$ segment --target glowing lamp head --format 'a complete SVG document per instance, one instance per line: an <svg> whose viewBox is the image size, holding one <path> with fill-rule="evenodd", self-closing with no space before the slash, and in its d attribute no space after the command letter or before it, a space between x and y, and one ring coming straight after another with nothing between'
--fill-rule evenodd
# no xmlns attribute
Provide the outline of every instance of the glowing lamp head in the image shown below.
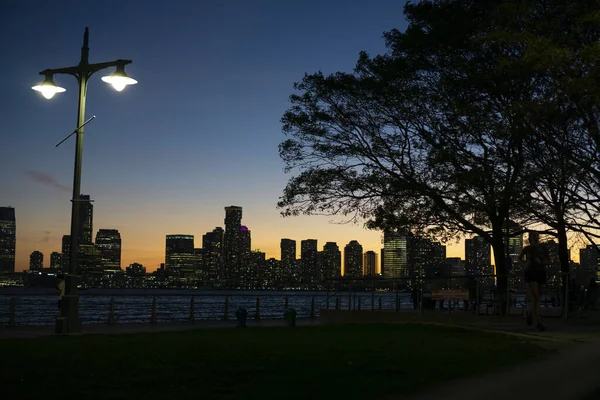
<svg viewBox="0 0 600 400"><path fill-rule="evenodd" d="M32 89L41 93L46 99L50 99L57 93L61 93L67 90L56 85L53 80L51 75L46 75L45 80L40 84L32 87Z"/></svg>
<svg viewBox="0 0 600 400"><path fill-rule="evenodd" d="M137 81L127 76L124 70L124 65L118 65L116 71L111 75L100 78L105 82L106 82L112 85L114 89L118 91L122 91L126 86L135 84L139 83Z"/></svg>

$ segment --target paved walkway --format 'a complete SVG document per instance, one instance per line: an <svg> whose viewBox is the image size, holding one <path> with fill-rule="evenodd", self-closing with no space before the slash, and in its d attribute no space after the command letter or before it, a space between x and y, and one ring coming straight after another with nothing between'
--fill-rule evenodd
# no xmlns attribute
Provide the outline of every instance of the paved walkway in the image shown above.
<svg viewBox="0 0 600 400"><path fill-rule="evenodd" d="M568 321L547 319L545 322L549 329L544 332L538 332L528 327L519 317L506 320L475 321L461 325L466 328L514 335L550 350L549 354L535 361L481 377L461 380L411 398L415 400L434 400L438 399L451 400L473 400L477 399L496 400L542 399L547 400L583 400L600 399L600 395L596 397L588 397L593 392L600 390L600 327L595 320L572 320Z"/></svg>
<svg viewBox="0 0 600 400"><path fill-rule="evenodd" d="M162 323L116 324L112 325L106 324L84 324L82 330L82 334L118 334L143 333L173 331L180 331L198 329L235 328L238 323L234 320L227 321L197 321L193 323L186 322L176 323ZM54 326L19 326L11 327L5 326L0 328L0 339L41 337L54 335ZM265 319L260 321L252 320L247 320L247 327L263 327L286 326L286 321L282 319ZM298 326L314 325L318 324L318 319L300 318L295 321Z"/></svg>

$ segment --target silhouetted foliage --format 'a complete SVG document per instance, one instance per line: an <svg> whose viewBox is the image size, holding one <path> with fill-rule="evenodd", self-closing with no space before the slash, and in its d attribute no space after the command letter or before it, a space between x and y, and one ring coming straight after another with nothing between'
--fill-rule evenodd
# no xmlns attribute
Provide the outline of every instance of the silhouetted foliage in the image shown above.
<svg viewBox="0 0 600 400"><path fill-rule="evenodd" d="M284 132L290 137L279 146L287 171L298 171L289 181L278 204L284 216L316 213L344 215L355 220L366 220L369 228L407 228L447 238L470 232L481 235L492 245L498 274L505 275L503 229L508 219L524 226L539 220L553 229L566 250L566 228L583 229L579 218L587 212L589 223L598 223L598 203L590 200L581 204L574 201L598 193L600 179L598 155L597 93L598 25L597 1L446 1L409 2L404 11L409 24L405 32L393 30L384 34L388 52L374 57L362 52L352 73L310 74L294 86L297 92L291 96L292 107L283 115ZM497 286L505 288L506 281L500 278Z"/></svg>

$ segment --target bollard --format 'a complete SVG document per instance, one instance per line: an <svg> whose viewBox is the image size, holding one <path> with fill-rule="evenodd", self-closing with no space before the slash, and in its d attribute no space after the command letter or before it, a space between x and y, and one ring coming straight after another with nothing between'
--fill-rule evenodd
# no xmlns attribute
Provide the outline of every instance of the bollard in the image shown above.
<svg viewBox="0 0 600 400"><path fill-rule="evenodd" d="M315 318L315 298L316 297L312 296L311 303L310 318Z"/></svg>
<svg viewBox="0 0 600 400"><path fill-rule="evenodd" d="M239 327L243 328L247 327L246 323L247 317L247 310L243 308L240 307L236 312L237 327Z"/></svg>
<svg viewBox="0 0 600 400"><path fill-rule="evenodd" d="M359 297L358 300L357 310L359 310L360 312L361 308L361 297Z"/></svg>
<svg viewBox="0 0 600 400"><path fill-rule="evenodd" d="M226 321L228 320L228 313L229 303L228 296L225 297L224 309L224 313L223 320Z"/></svg>
<svg viewBox="0 0 600 400"><path fill-rule="evenodd" d="M112 297L110 298L109 307L109 316L108 323L109 325L113 325L115 323L114 318L114 297Z"/></svg>
<svg viewBox="0 0 600 400"><path fill-rule="evenodd" d="M285 297L284 310L286 310L288 309L288 298L287 296Z"/></svg>
<svg viewBox="0 0 600 400"><path fill-rule="evenodd" d="M379 297L378 302L378 309L381 310L382 310L382 299L383 298Z"/></svg>
<svg viewBox="0 0 600 400"><path fill-rule="evenodd" d="M16 298L14 297L12 297L10 301L10 309L9 326L15 326L16 324L15 316L16 312Z"/></svg>
<svg viewBox="0 0 600 400"><path fill-rule="evenodd" d="M151 323L154 324L157 322L157 318L156 303L156 296L153 296L152 306L151 319Z"/></svg>
<svg viewBox="0 0 600 400"><path fill-rule="evenodd" d="M189 322L192 322L192 324L195 320L194 298L194 296L192 296L190 302L190 307Z"/></svg>
<svg viewBox="0 0 600 400"><path fill-rule="evenodd" d="M284 318L286 322L287 326L295 326L296 324L296 310L293 308L288 308L284 313Z"/></svg>
<svg viewBox="0 0 600 400"><path fill-rule="evenodd" d="M340 298L338 297L336 297L336 304L335 308L337 312L338 311L340 310Z"/></svg>
<svg viewBox="0 0 600 400"><path fill-rule="evenodd" d="M260 320L260 298L261 297L257 296L256 301L256 309L255 320Z"/></svg>

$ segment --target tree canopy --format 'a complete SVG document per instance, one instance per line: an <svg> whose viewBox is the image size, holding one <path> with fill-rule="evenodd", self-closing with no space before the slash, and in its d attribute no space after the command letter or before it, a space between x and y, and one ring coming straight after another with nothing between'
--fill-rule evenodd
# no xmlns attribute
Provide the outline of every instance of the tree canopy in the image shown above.
<svg viewBox="0 0 600 400"><path fill-rule="evenodd" d="M598 67L600 22L597 1L468 1L432 0L406 4L405 14L409 26L403 33L396 29L384 34L388 52L373 57L361 52L353 72L307 74L295 87L290 106L281 120L288 139L280 144L280 155L292 175L278 204L284 216L321 213L365 221L368 227L381 229L406 228L447 238L466 233L480 234L492 245L498 274L505 274L503 236L508 220L525 226L537 220L554 229L600 227L598 192L600 181L598 111ZM558 233L559 241L566 247L566 236Z"/></svg>

